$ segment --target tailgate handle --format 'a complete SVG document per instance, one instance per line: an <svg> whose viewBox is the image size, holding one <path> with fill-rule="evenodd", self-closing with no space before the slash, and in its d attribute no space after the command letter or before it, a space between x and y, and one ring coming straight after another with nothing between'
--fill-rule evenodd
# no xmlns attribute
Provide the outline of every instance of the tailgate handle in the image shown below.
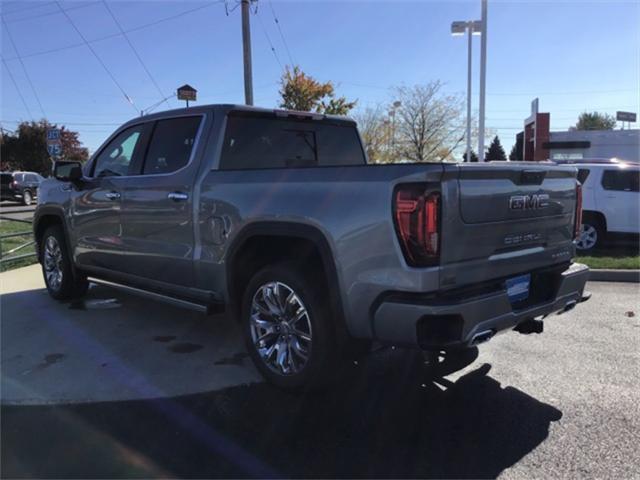
<svg viewBox="0 0 640 480"><path fill-rule="evenodd" d="M521 172L519 185L541 185L546 175L546 170L524 170Z"/></svg>

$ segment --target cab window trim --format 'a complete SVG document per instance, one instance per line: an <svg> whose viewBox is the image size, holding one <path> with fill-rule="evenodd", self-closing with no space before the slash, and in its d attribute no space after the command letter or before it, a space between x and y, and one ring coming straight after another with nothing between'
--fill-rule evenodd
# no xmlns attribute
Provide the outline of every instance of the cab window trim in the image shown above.
<svg viewBox="0 0 640 480"><path fill-rule="evenodd" d="M132 124L125 124L117 130L111 135L94 155L91 161L89 178L95 178L93 175L97 159L113 140L124 131L132 127L143 125L151 125L150 129L148 130L149 134L145 140L144 154L140 163L138 173L114 177L120 179L138 177L156 177L172 175L176 174L189 167L193 162L204 128L206 121L207 113L185 113L137 122ZM155 125L159 121L185 117L201 117L200 122L188 162L184 166L177 170L169 173L149 174L144 174L142 170L152 135Z"/></svg>

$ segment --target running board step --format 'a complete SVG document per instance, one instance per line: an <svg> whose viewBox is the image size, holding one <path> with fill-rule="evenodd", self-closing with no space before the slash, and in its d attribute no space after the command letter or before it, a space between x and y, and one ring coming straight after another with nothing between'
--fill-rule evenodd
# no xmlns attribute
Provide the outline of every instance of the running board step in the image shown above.
<svg viewBox="0 0 640 480"><path fill-rule="evenodd" d="M164 302L165 303L206 314L221 313L224 309L223 305L207 305L190 301L159 293L135 287L124 285L117 283L93 277L88 277L89 282L117 289L124 292L143 297Z"/></svg>

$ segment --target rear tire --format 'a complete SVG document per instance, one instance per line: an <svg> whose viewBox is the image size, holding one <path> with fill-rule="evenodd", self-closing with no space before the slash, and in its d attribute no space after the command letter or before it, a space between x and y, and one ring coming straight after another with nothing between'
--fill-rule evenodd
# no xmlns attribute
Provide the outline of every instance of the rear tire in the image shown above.
<svg viewBox="0 0 640 480"><path fill-rule="evenodd" d="M576 249L584 253L598 249L603 245L606 233L606 231L601 222L596 218L588 217L583 220L581 228L580 234L576 240Z"/></svg>
<svg viewBox="0 0 640 480"><path fill-rule="evenodd" d="M48 292L55 300L67 300L82 297L87 291L89 283L85 277L74 272L71 260L68 251L63 229L60 225L53 225L46 229L39 248L43 275Z"/></svg>
<svg viewBox="0 0 640 480"><path fill-rule="evenodd" d="M323 387L335 373L339 358L331 312L327 301L321 297L322 291L310 277L303 273L304 268L288 262L268 266L257 272L250 280L243 296L241 310L241 323L247 349L254 363L263 376L271 383L282 388L294 390Z"/></svg>
<svg viewBox="0 0 640 480"><path fill-rule="evenodd" d="M29 190L25 190L23 193L22 203L26 206L30 206L32 202L33 198L33 197L30 191Z"/></svg>

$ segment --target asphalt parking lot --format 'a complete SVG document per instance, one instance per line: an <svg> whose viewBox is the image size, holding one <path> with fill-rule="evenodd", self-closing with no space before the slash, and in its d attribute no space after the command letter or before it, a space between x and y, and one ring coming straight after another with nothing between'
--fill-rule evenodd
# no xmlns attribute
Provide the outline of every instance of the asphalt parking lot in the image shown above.
<svg viewBox="0 0 640 480"><path fill-rule="evenodd" d="M544 335L503 334L480 348L478 359L461 371L435 381L426 375L417 352L388 349L377 351L365 360L345 368L332 391L299 395L287 394L263 383L244 352L234 321L223 316L209 317L136 298L104 287L93 287L85 301L59 305L48 298L36 265L0 275L1 300L2 392L1 454L2 477L266 477L480 477L484 478L579 477L637 478L640 467L640 292L637 284L589 283L594 298L567 314L547 320Z"/></svg>
<svg viewBox="0 0 640 480"><path fill-rule="evenodd" d="M6 201L2 201L0 204L0 215L5 216L12 219L25 220L30 220L33 216L36 206L34 205L27 207L18 203L14 202Z"/></svg>

